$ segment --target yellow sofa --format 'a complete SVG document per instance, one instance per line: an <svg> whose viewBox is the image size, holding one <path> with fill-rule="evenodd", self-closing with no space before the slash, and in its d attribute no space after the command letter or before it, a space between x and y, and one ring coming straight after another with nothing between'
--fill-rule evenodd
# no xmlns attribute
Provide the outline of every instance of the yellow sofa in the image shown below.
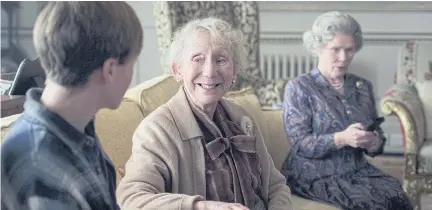
<svg viewBox="0 0 432 210"><path fill-rule="evenodd" d="M120 106L117 110L102 110L96 114L96 131L106 152L107 152L115 165L117 173L117 184L124 174L124 165L130 156L132 144L131 139L134 132L138 125L148 114L171 98L179 90L179 85L170 75L164 75L152 79L128 90ZM262 109L258 100L252 89L244 89L244 90L228 92L225 97L233 99L243 106L252 116L259 126L266 142L265 142L277 168L281 168L284 160L288 153L290 148L290 144L284 130L281 110ZM293 206L299 210L335 210L337 208L324 204L300 198L296 196L292 196ZM1 139L3 139L12 123L20 115L14 115L1 119Z"/></svg>

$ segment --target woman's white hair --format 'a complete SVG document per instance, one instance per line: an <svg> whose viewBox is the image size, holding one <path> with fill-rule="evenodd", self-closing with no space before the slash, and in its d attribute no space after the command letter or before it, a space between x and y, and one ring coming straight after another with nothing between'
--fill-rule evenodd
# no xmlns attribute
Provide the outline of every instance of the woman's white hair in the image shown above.
<svg viewBox="0 0 432 210"><path fill-rule="evenodd" d="M193 35L201 31L205 31L209 32L211 39L219 44L221 44L231 50L234 70L236 72L242 71L246 66L246 53L243 41L243 36L241 32L232 28L232 26L227 22L218 18L210 17L209 18L199 19L193 20L189 22L182 27L177 30L174 35L167 55L166 61L170 69L174 62L179 62L183 55L187 43L189 39L194 37Z"/></svg>
<svg viewBox="0 0 432 210"><path fill-rule="evenodd" d="M321 48L330 41L334 39L336 33L340 33L352 36L354 40L355 44L356 51L358 51L362 48L363 44L363 37L361 27L359 23L351 16L347 14L336 11L332 11L323 14L316 18L313 24L312 29L303 33L303 44L306 49L312 53L316 54L316 50Z"/></svg>

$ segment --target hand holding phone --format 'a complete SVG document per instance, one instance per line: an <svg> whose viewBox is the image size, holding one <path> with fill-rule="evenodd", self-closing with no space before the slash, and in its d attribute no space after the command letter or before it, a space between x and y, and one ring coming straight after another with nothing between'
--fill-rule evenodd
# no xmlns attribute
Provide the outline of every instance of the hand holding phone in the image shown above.
<svg viewBox="0 0 432 210"><path fill-rule="evenodd" d="M377 130L378 127L385 121L384 117L378 117L380 118L376 118L371 124L366 127L366 131L368 131L372 132L376 130Z"/></svg>

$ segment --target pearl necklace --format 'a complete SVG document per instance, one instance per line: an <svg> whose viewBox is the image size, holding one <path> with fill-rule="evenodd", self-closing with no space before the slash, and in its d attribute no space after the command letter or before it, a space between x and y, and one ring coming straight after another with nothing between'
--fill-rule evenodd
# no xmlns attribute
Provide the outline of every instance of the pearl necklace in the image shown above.
<svg viewBox="0 0 432 210"><path fill-rule="evenodd" d="M344 85L344 81L340 82L342 83L335 84L331 84L331 86L337 90L342 88Z"/></svg>

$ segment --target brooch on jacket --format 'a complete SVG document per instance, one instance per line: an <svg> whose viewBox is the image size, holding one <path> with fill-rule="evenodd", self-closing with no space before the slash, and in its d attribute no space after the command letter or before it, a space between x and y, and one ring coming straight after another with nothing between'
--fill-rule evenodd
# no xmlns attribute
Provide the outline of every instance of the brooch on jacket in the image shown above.
<svg viewBox="0 0 432 210"><path fill-rule="evenodd" d="M253 125L252 122L251 118L250 118L246 116L244 116L241 121L241 128L246 135L251 136L252 134Z"/></svg>

